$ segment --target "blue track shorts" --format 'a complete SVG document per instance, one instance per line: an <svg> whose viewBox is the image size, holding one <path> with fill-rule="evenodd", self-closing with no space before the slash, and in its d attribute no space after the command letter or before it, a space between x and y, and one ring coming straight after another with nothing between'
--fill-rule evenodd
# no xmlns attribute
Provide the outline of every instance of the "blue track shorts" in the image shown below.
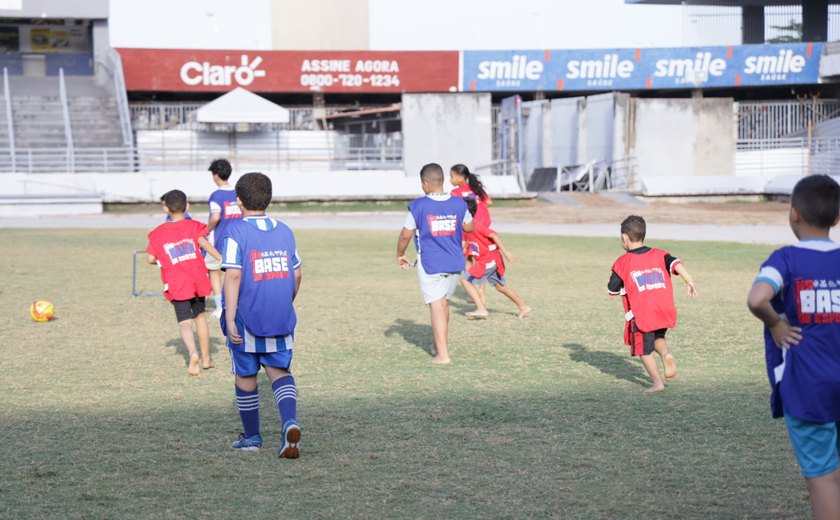
<svg viewBox="0 0 840 520"><path fill-rule="evenodd" d="M790 440L804 478L817 478L833 472L839 468L838 455L840 448L838 433L838 423L834 422L824 423L816 423L804 421L785 415L785 420Z"/></svg>

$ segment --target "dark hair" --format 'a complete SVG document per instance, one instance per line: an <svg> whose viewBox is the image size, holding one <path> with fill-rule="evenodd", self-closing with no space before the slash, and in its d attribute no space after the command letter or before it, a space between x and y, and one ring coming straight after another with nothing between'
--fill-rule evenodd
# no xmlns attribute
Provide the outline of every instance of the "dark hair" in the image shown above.
<svg viewBox="0 0 840 520"><path fill-rule="evenodd" d="M187 203L187 198L184 192L176 189L168 192L161 196L161 200L172 213L182 213L186 211Z"/></svg>
<svg viewBox="0 0 840 520"><path fill-rule="evenodd" d="M477 210L477 202L475 198L471 196L468 196L463 199L467 205L469 211L472 216L475 216L475 214Z"/></svg>
<svg viewBox="0 0 840 520"><path fill-rule="evenodd" d="M444 178L442 167L436 163L430 163L425 165L421 168L420 175L421 179L433 185L438 186L438 185L442 186Z"/></svg>
<svg viewBox="0 0 840 520"><path fill-rule="evenodd" d="M636 242L643 242L646 235L646 223L642 216L630 215L621 223L621 233L626 234L631 241Z"/></svg>
<svg viewBox="0 0 840 520"><path fill-rule="evenodd" d="M265 211L271 202L272 194L272 184L270 179L262 173L258 172L250 172L240 177L235 186L235 191L242 204L245 209L253 211Z"/></svg>
<svg viewBox="0 0 840 520"><path fill-rule="evenodd" d="M459 163L451 167L451 170L465 178L472 192L476 194L482 201L486 201L488 197L484 186L477 175L470 172L467 166Z"/></svg>
<svg viewBox="0 0 840 520"><path fill-rule="evenodd" d="M793 190L791 197L791 206L795 208L805 222L810 225L822 229L830 229L837 220L840 209L840 185L831 177L824 175L812 175L799 180Z"/></svg>
<svg viewBox="0 0 840 520"><path fill-rule="evenodd" d="M224 159L214 159L207 170L219 176L223 180L228 180L231 175L232 171L231 165L228 160Z"/></svg>

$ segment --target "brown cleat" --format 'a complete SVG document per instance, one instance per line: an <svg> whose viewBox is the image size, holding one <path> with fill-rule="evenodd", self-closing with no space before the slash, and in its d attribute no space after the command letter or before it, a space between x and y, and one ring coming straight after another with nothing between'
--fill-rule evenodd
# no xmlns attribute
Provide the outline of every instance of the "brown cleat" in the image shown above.
<svg viewBox="0 0 840 520"><path fill-rule="evenodd" d="M667 354L664 359L665 375L665 379L670 381L675 379L677 375L677 369L676 364L674 358L671 354Z"/></svg>
<svg viewBox="0 0 840 520"><path fill-rule="evenodd" d="M188 370L188 374L192 376L197 376L200 374L199 363L199 356L197 353L191 355Z"/></svg>

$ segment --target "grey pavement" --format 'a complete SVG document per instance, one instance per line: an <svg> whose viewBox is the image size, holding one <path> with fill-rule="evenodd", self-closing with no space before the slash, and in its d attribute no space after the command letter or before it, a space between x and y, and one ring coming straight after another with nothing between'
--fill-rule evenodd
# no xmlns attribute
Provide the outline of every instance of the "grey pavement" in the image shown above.
<svg viewBox="0 0 840 520"><path fill-rule="evenodd" d="M787 226L765 225L711 225L653 224L648 227L648 240L723 241L762 244L789 244L797 240ZM293 229L390 230L396 233L402 226L406 214L399 212L341 212L337 213L293 213L271 214L284 221ZM152 229L163 221L162 214L114 214L107 213L99 215L67 216L52 216L36 218L0 218L0 228L63 228L114 229ZM618 237L618 223L602 224L559 224L507 222L502 218L497 218L493 226L496 231L506 234L520 234L587 237ZM840 230L836 226L832 231L832 239L840 242Z"/></svg>

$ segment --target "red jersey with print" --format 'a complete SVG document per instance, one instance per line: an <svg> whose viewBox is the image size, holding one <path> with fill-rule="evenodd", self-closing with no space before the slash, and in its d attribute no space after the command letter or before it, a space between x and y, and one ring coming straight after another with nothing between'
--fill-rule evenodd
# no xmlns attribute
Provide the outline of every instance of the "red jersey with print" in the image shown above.
<svg viewBox="0 0 840 520"><path fill-rule="evenodd" d="M491 219L488 207L488 203L492 203L492 200L488 194L486 200L483 200L472 191L468 184L464 184L464 185L457 187L450 192L451 195L463 198L471 197L475 199L476 203L476 211L474 217L474 223L479 223L488 228L491 226Z"/></svg>
<svg viewBox="0 0 840 520"><path fill-rule="evenodd" d="M208 234L205 224L195 220L182 219L184 220L163 223L148 234L149 243L146 251L157 258L160 265L165 297L169 300L189 300L195 297L203 297L211 294L211 286L206 266L198 244L198 239Z"/></svg>
<svg viewBox="0 0 840 520"><path fill-rule="evenodd" d="M467 256L472 257L474 261L468 272L472 276L476 278L480 278L484 276L486 272L495 268L499 276L503 276L505 271L505 265L501 254L496 245L490 237L495 231L479 223L474 221L474 230L471 232L464 232L464 237L467 247Z"/></svg>
<svg viewBox="0 0 840 520"><path fill-rule="evenodd" d="M629 322L633 318L640 332L652 332L660 329L673 328L676 324L676 314L671 277L680 261L665 251L653 248L643 247L628 252L616 260L612 269L615 276L610 282L609 289L612 294L619 294L622 287L626 293L626 302L630 307L626 310ZM621 280L617 284L615 277Z"/></svg>

